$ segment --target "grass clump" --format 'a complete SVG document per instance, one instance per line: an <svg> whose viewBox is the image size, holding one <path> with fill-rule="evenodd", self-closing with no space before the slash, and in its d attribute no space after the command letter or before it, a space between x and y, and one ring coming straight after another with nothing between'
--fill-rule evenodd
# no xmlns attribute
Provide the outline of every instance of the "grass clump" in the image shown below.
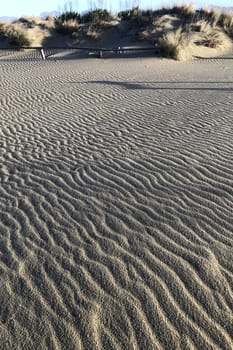
<svg viewBox="0 0 233 350"><path fill-rule="evenodd" d="M81 17L79 13L74 11L68 11L63 13L57 17L56 18L57 21L61 23L63 23L63 22L71 20L79 22Z"/></svg>
<svg viewBox="0 0 233 350"><path fill-rule="evenodd" d="M218 25L223 28L224 32L231 38L233 39L233 13L222 13L219 17Z"/></svg>
<svg viewBox="0 0 233 350"><path fill-rule="evenodd" d="M200 41L197 41L196 44L204 46L210 48L218 48L223 47L228 43L225 41L229 40L223 32L216 28L211 28L208 26L206 26L210 28L206 30L204 31L203 32L203 36Z"/></svg>
<svg viewBox="0 0 233 350"><path fill-rule="evenodd" d="M18 47L25 46L30 46L32 45L32 41L29 37L26 31L22 29L18 29L13 27L7 30L6 35L7 38L9 43L10 44L14 46L20 46Z"/></svg>
<svg viewBox="0 0 233 350"><path fill-rule="evenodd" d="M59 33L64 35L71 34L78 30L79 26L79 23L75 20L69 19L62 22L59 21L55 21L55 30Z"/></svg>
<svg viewBox="0 0 233 350"><path fill-rule="evenodd" d="M36 20L32 18L21 17L17 20L13 21L13 24L20 25L22 25L25 29L34 28L37 24Z"/></svg>
<svg viewBox="0 0 233 350"><path fill-rule="evenodd" d="M151 39L151 35L149 31L147 30L141 30L143 31L139 31L138 34L138 39L141 41L150 41Z"/></svg>
<svg viewBox="0 0 233 350"><path fill-rule="evenodd" d="M138 6L137 7L133 7L132 9L122 11L118 13L118 18L120 18L122 20L134 20L138 18L140 16L141 12L141 11Z"/></svg>
<svg viewBox="0 0 233 350"><path fill-rule="evenodd" d="M180 16L185 19L189 19L194 17L196 11L194 6L192 4L188 4L186 5L174 5L170 10L170 14L172 14Z"/></svg>
<svg viewBox="0 0 233 350"><path fill-rule="evenodd" d="M7 35L6 35L8 24L3 22L1 23L0 24L0 38L4 38L3 39L7 38Z"/></svg>
<svg viewBox="0 0 233 350"><path fill-rule="evenodd" d="M171 58L177 60L183 59L182 58L181 51L187 48L188 46L188 41L187 34L182 32L182 27L179 27L178 29L174 31L170 31L164 34L159 40L159 48L162 56L167 58Z"/></svg>
<svg viewBox="0 0 233 350"><path fill-rule="evenodd" d="M212 48L217 48L223 45L223 40L222 36L220 32L216 30L214 30L207 34L205 38L205 46Z"/></svg>
<svg viewBox="0 0 233 350"><path fill-rule="evenodd" d="M55 18L55 28L58 33L66 35L67 34L71 34L78 29L78 28L80 21L80 14L74 11L67 11Z"/></svg>
<svg viewBox="0 0 233 350"><path fill-rule="evenodd" d="M95 25L91 25L90 27L89 25L87 32L86 31L86 36L91 39L98 40L101 38L102 33L100 29L101 28L96 27Z"/></svg>
<svg viewBox="0 0 233 350"><path fill-rule="evenodd" d="M85 14L81 17L81 22L84 23L93 23L91 24L99 23L102 21L109 21L113 18L111 13L105 9L97 9L90 11Z"/></svg>
<svg viewBox="0 0 233 350"><path fill-rule="evenodd" d="M94 27L102 23L106 23L112 21L112 17L111 13L104 9L97 9L88 12L82 16L74 11L67 11L62 14L55 19L55 28L58 33L66 35L66 34L70 34L74 35L81 31L85 32L89 38L99 39L100 35L99 31ZM86 25L90 27L86 31Z"/></svg>

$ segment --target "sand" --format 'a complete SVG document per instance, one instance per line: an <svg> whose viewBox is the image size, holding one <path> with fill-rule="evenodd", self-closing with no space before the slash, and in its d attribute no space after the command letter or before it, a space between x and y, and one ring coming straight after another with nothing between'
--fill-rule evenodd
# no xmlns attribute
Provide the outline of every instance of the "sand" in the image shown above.
<svg viewBox="0 0 233 350"><path fill-rule="evenodd" d="M184 63L155 58L128 58L124 55L106 59L77 59L73 56L50 58L44 62L35 54L22 54L0 58L0 124L0 349L57 350L92 350L217 349L233 350L233 106L233 58L196 60Z"/></svg>

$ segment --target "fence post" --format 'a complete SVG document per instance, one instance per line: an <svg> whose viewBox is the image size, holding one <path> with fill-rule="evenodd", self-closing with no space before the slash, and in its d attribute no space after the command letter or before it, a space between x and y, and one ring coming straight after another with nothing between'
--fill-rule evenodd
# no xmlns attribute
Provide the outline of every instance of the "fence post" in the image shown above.
<svg viewBox="0 0 233 350"><path fill-rule="evenodd" d="M47 59L46 58L43 48L41 50L40 48L40 53L43 60Z"/></svg>
<svg viewBox="0 0 233 350"><path fill-rule="evenodd" d="M117 53L120 54L122 54L122 51L120 46L116 49L118 49Z"/></svg>

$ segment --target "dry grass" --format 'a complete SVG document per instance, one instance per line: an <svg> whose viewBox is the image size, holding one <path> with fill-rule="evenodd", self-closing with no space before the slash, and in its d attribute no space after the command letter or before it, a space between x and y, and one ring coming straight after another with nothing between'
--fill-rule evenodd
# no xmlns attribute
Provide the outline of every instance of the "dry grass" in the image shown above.
<svg viewBox="0 0 233 350"><path fill-rule="evenodd" d="M92 25L90 26L89 26L87 31L86 34L88 38L96 40L100 40L101 39L102 31L100 29L93 25Z"/></svg>
<svg viewBox="0 0 233 350"><path fill-rule="evenodd" d="M76 31L77 31L79 27L79 23L74 19L68 19L61 22L56 22L55 24L55 28L58 33L66 35L67 34L71 34Z"/></svg>
<svg viewBox="0 0 233 350"><path fill-rule="evenodd" d="M211 20L210 20L212 27L216 27L218 24L221 18L222 13L221 12L220 10L215 10L211 12Z"/></svg>
<svg viewBox="0 0 233 350"><path fill-rule="evenodd" d="M105 9L96 9L91 11L90 11L85 14L81 16L81 22L84 23L90 23L94 24L99 23L102 21L111 21L113 20L113 16L110 12Z"/></svg>
<svg viewBox="0 0 233 350"><path fill-rule="evenodd" d="M28 33L25 30L13 28L12 28L8 30L7 35L8 40L11 45L22 47L20 46L30 46L32 45L32 41L30 37L29 39Z"/></svg>
<svg viewBox="0 0 233 350"><path fill-rule="evenodd" d="M216 30L214 30L212 31L206 35L205 40L205 46L212 48L217 48L221 46L223 46L224 42L224 38L221 32Z"/></svg>
<svg viewBox="0 0 233 350"><path fill-rule="evenodd" d="M181 52L188 48L188 38L187 33L183 33L182 31L182 27L179 27L178 29L174 31L170 31L163 35L159 40L159 46L163 57L172 58L176 60L178 60L182 59L182 57Z"/></svg>
<svg viewBox="0 0 233 350"><path fill-rule="evenodd" d="M44 39L49 36L54 28L54 17L48 17L47 19L43 19L39 17L28 17L26 18L21 18L13 22L6 22L0 23L0 37L6 40L9 45L18 46L37 46L41 45Z"/></svg>
<svg viewBox="0 0 233 350"><path fill-rule="evenodd" d="M200 40L195 42L198 45L200 45L211 48L219 48L223 47L227 45L229 41L229 39L222 31L217 28L213 28L211 27L207 24L202 31L202 36L200 36Z"/></svg>
<svg viewBox="0 0 233 350"><path fill-rule="evenodd" d="M192 4L176 4L170 9L170 13L172 14L179 15L183 17L190 17L195 15L196 10L194 5Z"/></svg>
<svg viewBox="0 0 233 350"><path fill-rule="evenodd" d="M130 9L129 9L122 11L118 13L118 17L122 20L127 20L134 21L141 15L141 11L138 6L137 6Z"/></svg>
<svg viewBox="0 0 233 350"><path fill-rule="evenodd" d="M222 13L224 14L220 14L219 19L219 21L218 21L221 26L225 29L226 29L233 26L233 13Z"/></svg>
<svg viewBox="0 0 233 350"><path fill-rule="evenodd" d="M149 30L142 30L144 31L139 31L138 34L138 39L141 41L146 41L144 40L149 41L151 40L151 32L150 34Z"/></svg>
<svg viewBox="0 0 233 350"><path fill-rule="evenodd" d="M33 42L33 41L28 32L28 31L21 26L17 24L13 24L3 23L0 26L0 35L6 39L9 43L10 45L17 46L31 46Z"/></svg>
<svg viewBox="0 0 233 350"><path fill-rule="evenodd" d="M227 13L223 13L220 15L218 23L219 23L219 26L221 26L226 34L231 38L233 38L233 13L231 12Z"/></svg>
<svg viewBox="0 0 233 350"><path fill-rule="evenodd" d="M9 22L1 22L0 25L0 37L2 38L6 38L6 35L7 29L9 26Z"/></svg>
<svg viewBox="0 0 233 350"><path fill-rule="evenodd" d="M191 31L202 33L206 33L212 30L212 27L208 21L204 20L201 20L194 23L192 23L185 29L188 31L193 32Z"/></svg>

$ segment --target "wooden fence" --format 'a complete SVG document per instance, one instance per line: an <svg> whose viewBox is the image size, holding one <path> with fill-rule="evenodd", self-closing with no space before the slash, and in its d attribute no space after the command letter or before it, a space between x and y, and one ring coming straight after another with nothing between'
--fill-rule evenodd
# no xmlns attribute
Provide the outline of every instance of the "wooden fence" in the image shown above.
<svg viewBox="0 0 233 350"><path fill-rule="evenodd" d="M48 56L47 54L46 56L46 51L57 50L74 50L91 52L96 53L98 58L103 58L104 54L108 52L111 53L121 54L125 52L152 51L150 52L158 53L158 48L152 46L146 47L125 47L103 48L84 47L72 46L66 46L62 47L60 46L44 47L38 46L33 47L24 46L20 47L0 47L0 50L14 51L27 50L35 50L39 51L42 59L45 60Z"/></svg>

